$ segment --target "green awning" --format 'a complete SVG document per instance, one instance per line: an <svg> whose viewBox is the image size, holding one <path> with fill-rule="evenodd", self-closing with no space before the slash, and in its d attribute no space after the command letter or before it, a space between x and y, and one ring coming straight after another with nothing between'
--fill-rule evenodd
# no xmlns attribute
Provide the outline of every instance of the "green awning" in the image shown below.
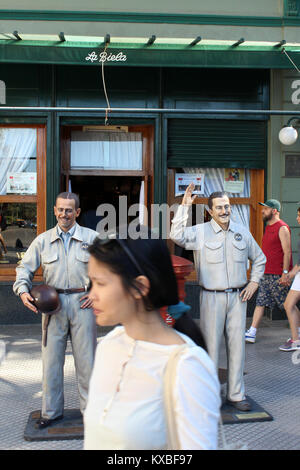
<svg viewBox="0 0 300 470"><path fill-rule="evenodd" d="M247 68L275 68L288 69L292 67L290 62L282 51L282 47L270 42L260 42L246 41L235 47L236 41L202 40L195 45L191 46L194 38L187 39L173 38L156 38L153 44L147 45L149 38L111 38L105 56L103 55L104 49L104 38L66 36L64 41L60 41L58 36L24 35L20 34L21 40L17 40L12 34L0 34L0 63L30 63L65 64L93 66L101 64L101 60L105 59L105 66L184 67ZM300 67L300 44L292 44L286 43L284 48L295 63Z"/></svg>

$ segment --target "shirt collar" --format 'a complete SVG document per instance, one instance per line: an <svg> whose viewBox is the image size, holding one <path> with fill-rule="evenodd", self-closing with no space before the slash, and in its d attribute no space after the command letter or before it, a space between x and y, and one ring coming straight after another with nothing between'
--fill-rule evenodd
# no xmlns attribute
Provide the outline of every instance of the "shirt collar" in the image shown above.
<svg viewBox="0 0 300 470"><path fill-rule="evenodd" d="M223 230L219 224L212 218L210 222L212 227L216 234L217 233ZM230 219L229 224L228 231L230 231L235 232L234 225L234 224Z"/></svg>
<svg viewBox="0 0 300 470"><path fill-rule="evenodd" d="M73 228L69 231L72 238L74 238L80 241L83 241L82 227L76 223L75 224ZM59 238L62 231L57 224L52 230L51 228L51 243L55 241ZM74 230L74 232L71 231Z"/></svg>
<svg viewBox="0 0 300 470"><path fill-rule="evenodd" d="M71 227L71 229L69 231L65 232L60 228L58 224L57 225L57 232L60 237L63 235L67 234L67 232L70 236L71 238L74 234L76 229L76 225L75 223L73 227Z"/></svg>

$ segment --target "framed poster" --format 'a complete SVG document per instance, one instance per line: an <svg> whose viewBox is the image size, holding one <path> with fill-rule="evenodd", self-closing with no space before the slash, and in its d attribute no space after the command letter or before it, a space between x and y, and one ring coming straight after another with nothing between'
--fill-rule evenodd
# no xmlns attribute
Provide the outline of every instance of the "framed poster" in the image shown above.
<svg viewBox="0 0 300 470"><path fill-rule="evenodd" d="M244 191L245 171L244 169L232 168L226 168L224 171L224 190L230 193L241 193Z"/></svg>
<svg viewBox="0 0 300 470"><path fill-rule="evenodd" d="M7 173L7 193L18 194L36 194L37 190L37 173L25 172L20 173Z"/></svg>
<svg viewBox="0 0 300 470"><path fill-rule="evenodd" d="M175 197L180 196L184 194L189 184L193 182L195 184L195 188L193 192L193 194L202 195L204 194L204 173L176 173L175 176Z"/></svg>

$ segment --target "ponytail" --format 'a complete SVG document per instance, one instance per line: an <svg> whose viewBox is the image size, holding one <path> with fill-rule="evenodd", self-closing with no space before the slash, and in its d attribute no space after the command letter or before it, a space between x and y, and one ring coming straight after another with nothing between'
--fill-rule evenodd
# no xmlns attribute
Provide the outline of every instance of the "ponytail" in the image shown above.
<svg viewBox="0 0 300 470"><path fill-rule="evenodd" d="M178 331L184 334L192 339L196 344L202 348L207 352L206 344L202 333L199 326L197 325L195 321L188 312L184 312L177 320L175 320L174 328Z"/></svg>

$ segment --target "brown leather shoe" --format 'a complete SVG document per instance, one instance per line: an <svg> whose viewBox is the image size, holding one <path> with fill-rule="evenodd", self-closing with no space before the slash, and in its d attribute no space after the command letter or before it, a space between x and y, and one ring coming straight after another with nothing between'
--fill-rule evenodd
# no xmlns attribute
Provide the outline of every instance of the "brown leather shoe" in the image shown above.
<svg viewBox="0 0 300 470"><path fill-rule="evenodd" d="M249 411L251 410L251 406L248 400L245 399L240 401L231 401L227 399L227 403L235 408L240 411L245 411L243 412Z"/></svg>

